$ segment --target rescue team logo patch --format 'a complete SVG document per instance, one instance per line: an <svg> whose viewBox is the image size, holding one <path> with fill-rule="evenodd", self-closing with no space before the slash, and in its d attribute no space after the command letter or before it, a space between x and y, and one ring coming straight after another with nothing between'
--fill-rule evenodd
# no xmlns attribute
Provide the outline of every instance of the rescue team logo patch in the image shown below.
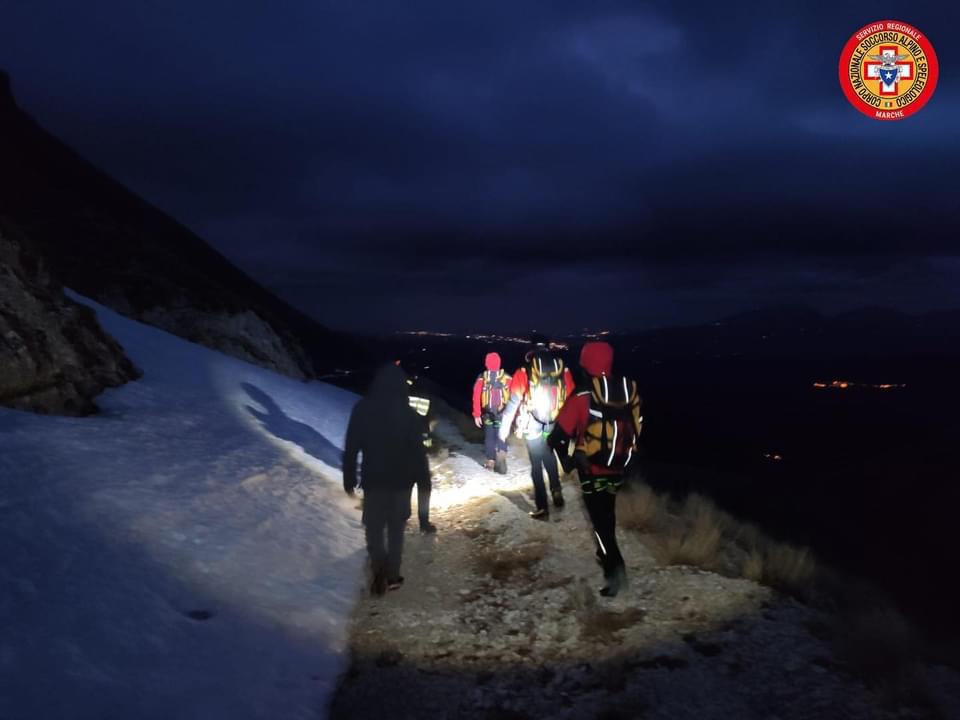
<svg viewBox="0 0 960 720"><path fill-rule="evenodd" d="M928 38L915 28L903 22L886 20L869 24L854 33L844 47L839 61L839 81L849 102L862 113L879 120L898 120L914 114L929 101L935 89L938 77L938 61L933 47Z"/></svg>

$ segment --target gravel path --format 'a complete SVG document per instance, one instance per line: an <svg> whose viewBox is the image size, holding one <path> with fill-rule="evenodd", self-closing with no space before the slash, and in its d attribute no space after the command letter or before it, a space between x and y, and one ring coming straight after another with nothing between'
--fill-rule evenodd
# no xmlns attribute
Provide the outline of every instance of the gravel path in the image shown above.
<svg viewBox="0 0 960 720"><path fill-rule="evenodd" d="M749 580L728 578L689 567L658 567L636 532L619 530L631 585L612 601L596 594L602 578L594 559L590 531L575 482L566 480L567 508L552 513L549 523L530 520L525 514L532 506L522 451L511 449L512 475L498 477L479 468L479 448L459 442L449 426L439 433L452 452L436 460L438 536L408 533L404 559L405 586L383 598L363 597L356 607L351 632L351 664L331 705L331 718L605 718L742 718L746 719L938 717L918 711L887 711L876 696L836 664L825 631L827 617Z"/></svg>

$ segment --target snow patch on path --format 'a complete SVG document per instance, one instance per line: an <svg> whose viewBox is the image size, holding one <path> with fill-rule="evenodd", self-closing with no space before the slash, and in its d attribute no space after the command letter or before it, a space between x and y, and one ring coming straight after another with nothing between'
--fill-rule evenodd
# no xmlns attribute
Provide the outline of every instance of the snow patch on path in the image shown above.
<svg viewBox="0 0 960 720"><path fill-rule="evenodd" d="M143 379L102 395L103 414L90 418L43 417L0 408L0 714L1 718L314 718L322 715L343 664L347 622L362 579L364 555L359 513L342 491L338 467L346 421L357 396L326 384L300 382L236 360L120 316L83 298L76 298L94 307L102 324L144 371Z"/></svg>
<svg viewBox="0 0 960 720"><path fill-rule="evenodd" d="M483 445L468 444L451 421L441 416L434 432L436 439L450 454L445 458L431 463L433 492L431 498L431 509L444 510L476 499L504 493L531 489L530 467L522 442L518 441L512 446L509 455L507 475L501 475L482 468L485 459Z"/></svg>

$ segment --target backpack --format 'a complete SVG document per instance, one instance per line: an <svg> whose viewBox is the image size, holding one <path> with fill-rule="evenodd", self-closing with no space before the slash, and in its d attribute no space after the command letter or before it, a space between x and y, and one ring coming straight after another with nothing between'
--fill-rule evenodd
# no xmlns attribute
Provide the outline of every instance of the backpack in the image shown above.
<svg viewBox="0 0 960 720"><path fill-rule="evenodd" d="M509 398L509 387L510 379L503 369L496 371L486 371L482 374L481 407L484 413L494 417L499 417L506 406Z"/></svg>
<svg viewBox="0 0 960 720"><path fill-rule="evenodd" d="M566 386L564 374L564 365L562 360L548 356L541 355L533 358L530 366L529 379L529 390L527 402L529 411L535 420L545 426L554 423L566 399Z"/></svg>
<svg viewBox="0 0 960 720"><path fill-rule="evenodd" d="M618 470L624 469L630 462L636 449L642 421L640 414L641 401L635 382L624 377L593 377L590 392L589 422L578 450L583 452L592 465Z"/></svg>

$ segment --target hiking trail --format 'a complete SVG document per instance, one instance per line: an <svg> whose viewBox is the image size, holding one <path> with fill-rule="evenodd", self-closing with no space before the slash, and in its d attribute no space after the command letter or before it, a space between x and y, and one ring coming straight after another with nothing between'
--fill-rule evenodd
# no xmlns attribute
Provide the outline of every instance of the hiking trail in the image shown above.
<svg viewBox="0 0 960 720"><path fill-rule="evenodd" d="M821 613L749 580L729 578L690 567L659 567L635 531L618 530L630 585L613 600L598 596L602 575L595 561L591 533L574 476L564 478L565 509L552 509L549 522L534 521L526 513L534 507L523 445L511 443L509 472L505 477L482 469L482 446L467 443L448 419L442 419L437 432L442 451L431 462L435 485L431 516L440 529L436 536L419 535L413 522L408 529L403 561L404 587L379 598L364 594L355 607L350 635L351 664L334 697L331 718L541 718L764 718L886 718L873 692L838 670L822 629L828 621Z"/></svg>

